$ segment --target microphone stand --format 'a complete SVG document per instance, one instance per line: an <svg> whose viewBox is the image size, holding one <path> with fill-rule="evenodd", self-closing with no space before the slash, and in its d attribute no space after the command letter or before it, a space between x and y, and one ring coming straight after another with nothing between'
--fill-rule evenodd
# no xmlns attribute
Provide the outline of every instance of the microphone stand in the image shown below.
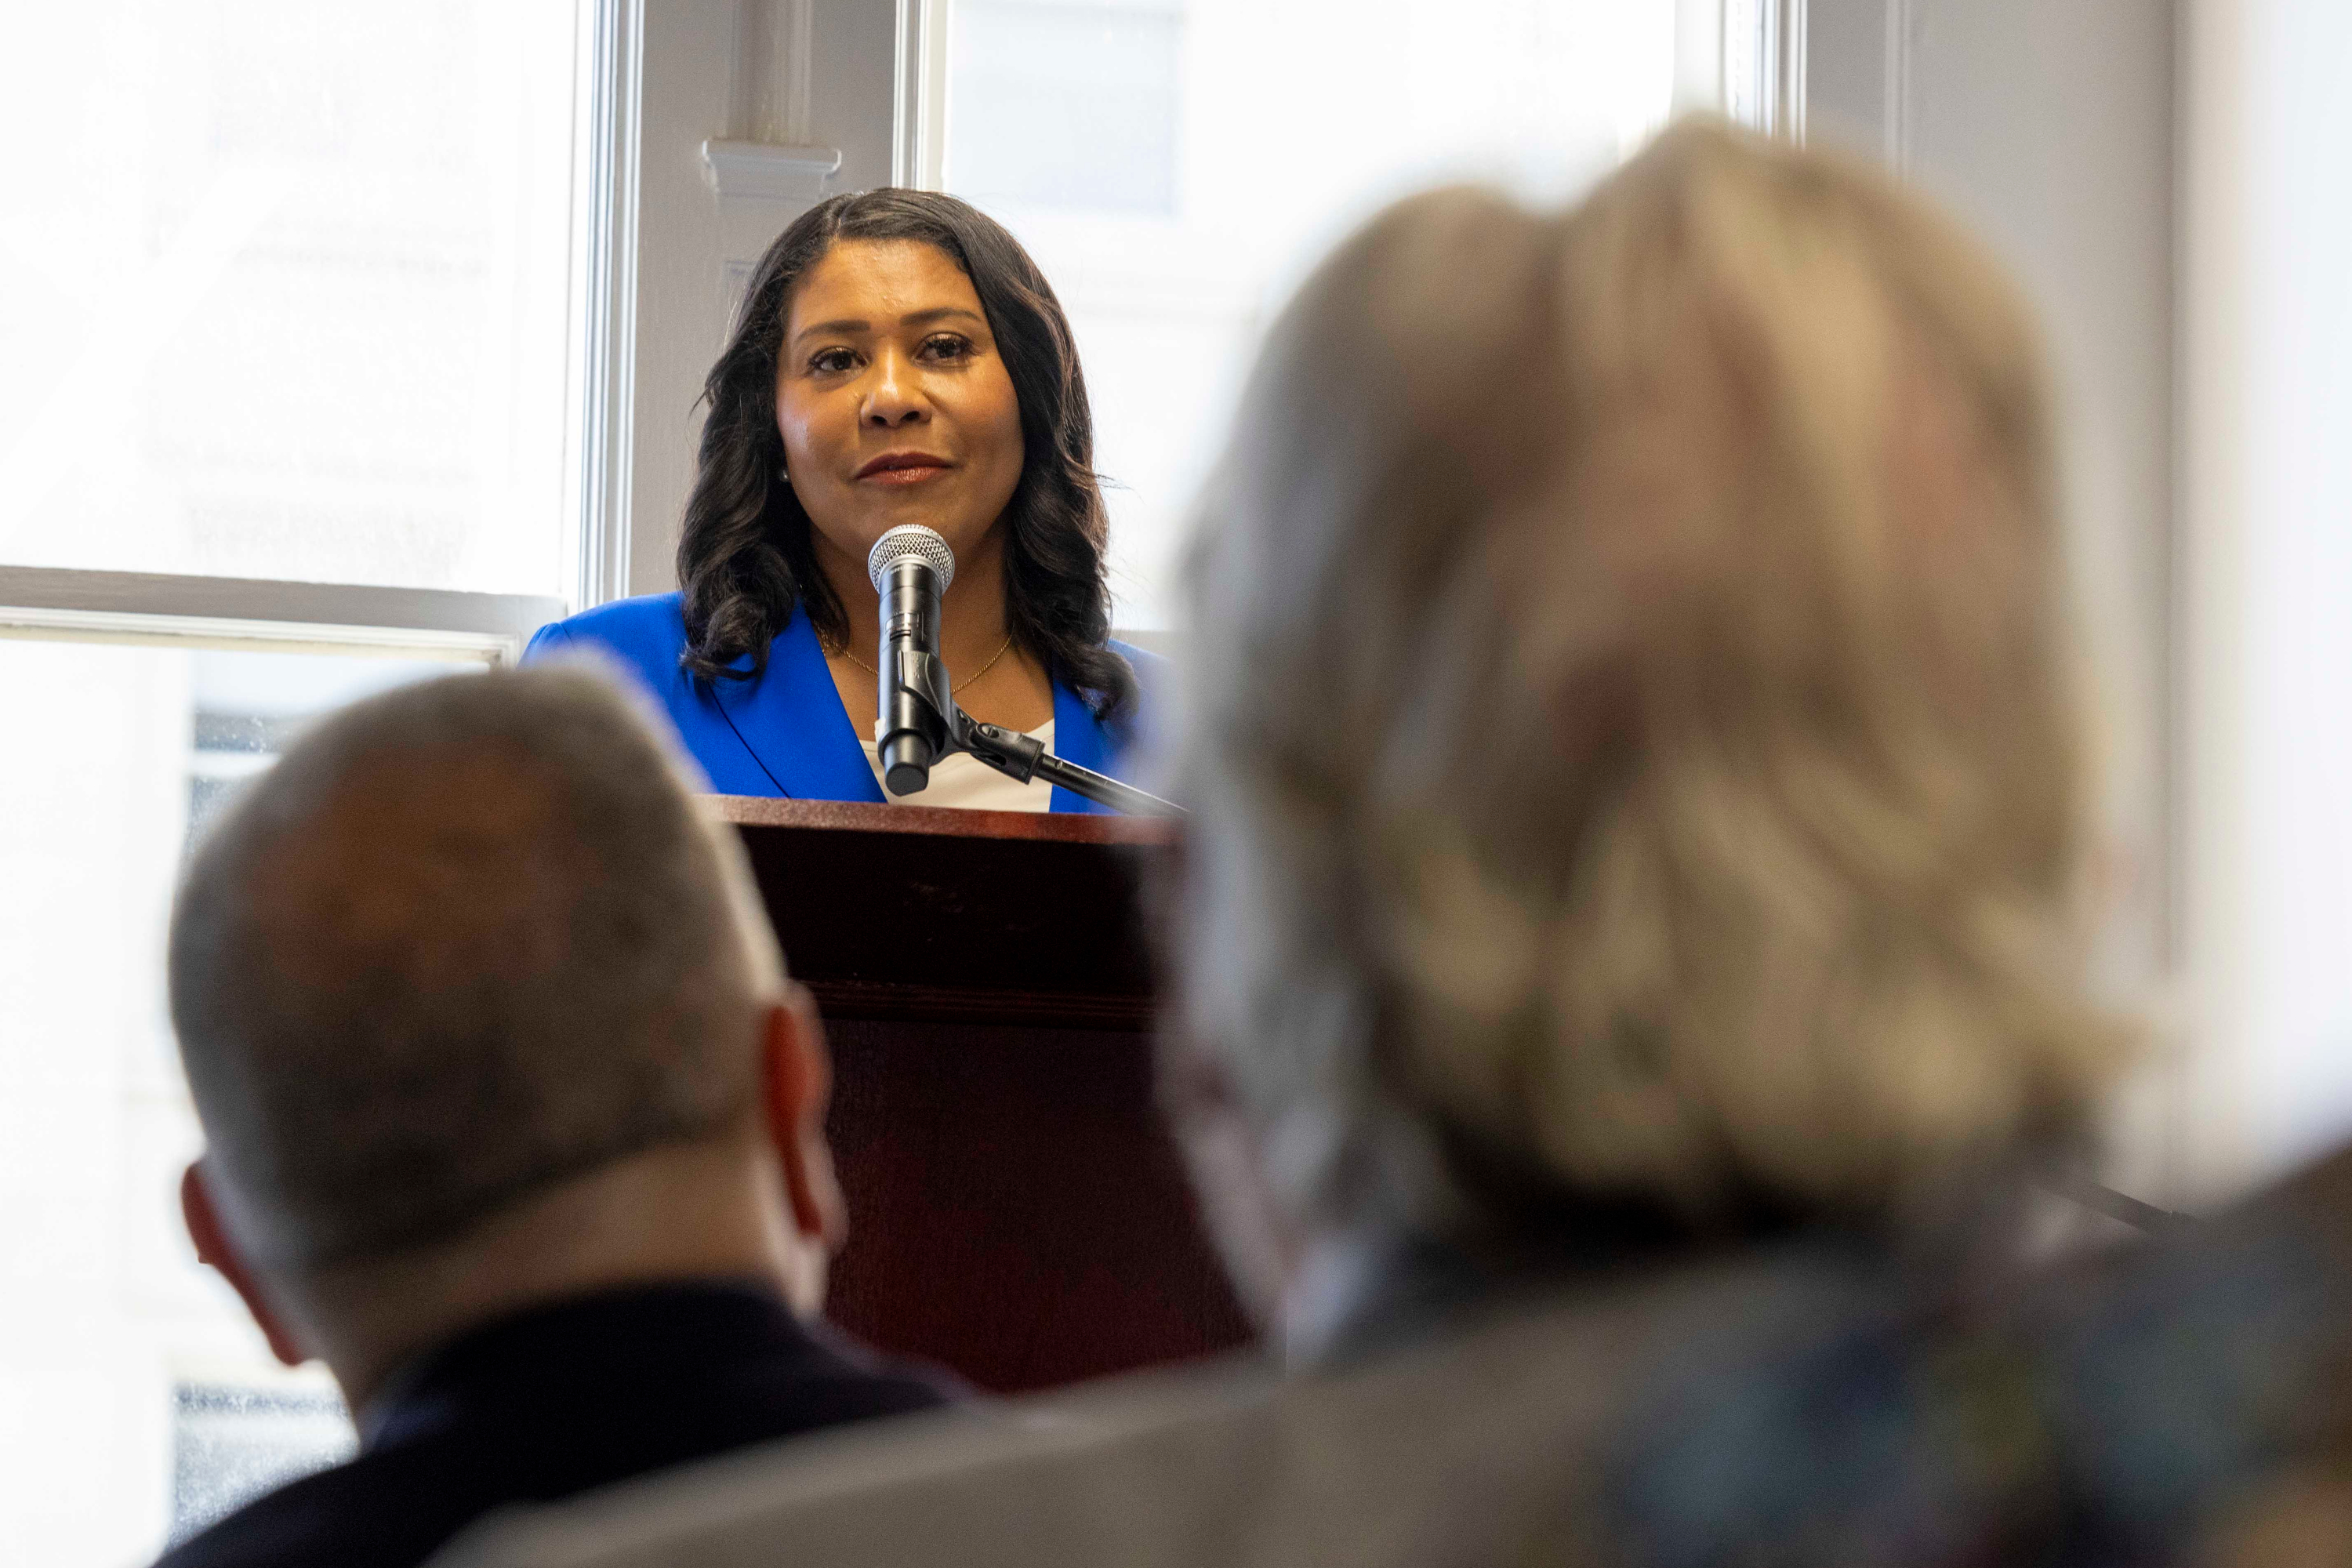
<svg viewBox="0 0 2352 1568"><path fill-rule="evenodd" d="M1042 742L1025 734L974 721L953 702L948 672L942 660L929 653L903 649L896 670L899 696L916 710L903 715L912 734L919 733L934 761L961 750L994 770L1024 784L1040 779L1122 813L1145 816L1182 817L1188 813L1173 803L1048 752Z"/></svg>

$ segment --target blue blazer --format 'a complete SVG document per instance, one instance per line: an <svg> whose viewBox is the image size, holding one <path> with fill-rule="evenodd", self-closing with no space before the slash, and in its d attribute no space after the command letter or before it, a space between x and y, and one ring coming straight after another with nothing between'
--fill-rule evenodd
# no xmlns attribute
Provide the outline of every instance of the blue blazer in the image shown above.
<svg viewBox="0 0 2352 1568"><path fill-rule="evenodd" d="M522 657L526 664L587 645L623 664L664 709L718 794L884 803L885 797L863 753L860 736L841 702L812 623L800 606L772 645L766 668L759 678L709 682L693 679L678 666L686 637L679 593L617 600L546 626L534 636ZM1134 710L1107 724L1067 685L1055 682L1055 753L1070 762L1130 783L1129 762L1140 727ZM1160 659L1126 644L1110 643L1136 669L1147 715ZM1051 810L1103 813L1108 810L1055 785Z"/></svg>

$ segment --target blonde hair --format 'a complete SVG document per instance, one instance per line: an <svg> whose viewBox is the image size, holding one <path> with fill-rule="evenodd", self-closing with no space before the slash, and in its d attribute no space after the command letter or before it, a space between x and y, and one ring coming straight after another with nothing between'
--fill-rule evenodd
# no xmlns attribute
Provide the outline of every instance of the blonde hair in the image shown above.
<svg viewBox="0 0 2352 1568"><path fill-rule="evenodd" d="M1326 264L1277 325L1205 506L1192 571L1196 688L1183 767L1197 815L1182 910L1189 1027L1258 1121L1268 1173L1286 1205L1342 1219L1381 1207L1437 1225L1481 1206L1464 1156L1585 1194L1639 1199L1700 1220L1757 1200L1800 1213L1883 1214L1925 1180L2078 1131L2123 1038L2081 995L2078 872L2085 796L2042 364L2026 310L1984 250L1912 194L1860 164L1696 121L1675 126L1564 216L1535 216L1487 191L1445 190L1391 208Z"/></svg>

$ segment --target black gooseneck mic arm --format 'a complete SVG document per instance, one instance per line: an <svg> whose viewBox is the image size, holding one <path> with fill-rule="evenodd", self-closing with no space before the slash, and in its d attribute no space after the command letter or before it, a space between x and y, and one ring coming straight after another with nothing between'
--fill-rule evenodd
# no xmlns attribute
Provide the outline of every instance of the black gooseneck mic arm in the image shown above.
<svg viewBox="0 0 2352 1568"><path fill-rule="evenodd" d="M1037 778L1069 790L1097 803L1132 816L1181 817L1188 815L1181 806L1117 780L1051 754L1036 738L994 725L973 721L958 708L953 715L959 728L961 748L985 764L1024 784Z"/></svg>

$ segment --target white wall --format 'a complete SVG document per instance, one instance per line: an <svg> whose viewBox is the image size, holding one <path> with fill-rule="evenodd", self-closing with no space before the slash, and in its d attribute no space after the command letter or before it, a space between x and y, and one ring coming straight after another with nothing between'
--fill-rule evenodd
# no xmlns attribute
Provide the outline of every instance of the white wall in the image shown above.
<svg viewBox="0 0 2352 1568"><path fill-rule="evenodd" d="M2185 115L2183 204L2184 580L2186 941L2197 1045L2190 1087L2200 1114L2193 1152L2201 1176L2221 1186L2269 1171L2352 1132L2352 8L2336 0L2187 0L2182 34Z"/></svg>
<svg viewBox="0 0 2352 1568"><path fill-rule="evenodd" d="M2165 1053L2135 1109L2126 1184L2176 1202L2208 1203L2352 1135L2352 6L2329 0L1811 0L1811 123L1817 134L1850 137L1909 168L1984 228L2037 297L2064 384L2077 554L2116 725L2109 811L2143 874L2117 921L2107 971L2153 1005Z"/></svg>

